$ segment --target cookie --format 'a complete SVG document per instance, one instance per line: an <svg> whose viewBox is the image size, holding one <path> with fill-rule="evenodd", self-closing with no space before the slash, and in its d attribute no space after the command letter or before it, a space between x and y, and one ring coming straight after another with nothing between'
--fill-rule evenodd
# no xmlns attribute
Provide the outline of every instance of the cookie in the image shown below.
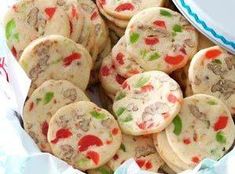
<svg viewBox="0 0 235 174"><path fill-rule="evenodd" d="M140 66L138 63L136 63L127 51L126 48L126 44L125 39L123 36L113 48L112 51L112 60L117 72L117 73L126 78L128 78L136 74L141 73L144 71Z"/></svg>
<svg viewBox="0 0 235 174"><path fill-rule="evenodd" d="M23 117L24 127L27 133L33 138L35 142L38 146L43 152L51 152L51 149L47 139L48 124L53 114L55 114L57 110L64 106L72 103L78 101L90 101L84 93L84 92L68 81L62 80L57 81L53 80L49 80L45 82L34 91L25 104L24 108Z"/></svg>
<svg viewBox="0 0 235 174"><path fill-rule="evenodd" d="M101 66L99 74L99 78L102 86L108 94L109 93L115 95L121 87L121 86L126 79L117 73L114 64L113 66L111 55L110 55L105 58L104 59Z"/></svg>
<svg viewBox="0 0 235 174"><path fill-rule="evenodd" d="M145 170L153 172L158 172L159 169L163 164L164 163L157 152L154 146L154 144L151 136L141 136L137 137L125 135L123 135L122 138L122 143L119 149L115 155L113 157L107 164L111 169L115 171L120 165L131 158L135 158L134 159L142 170Z"/></svg>
<svg viewBox="0 0 235 174"><path fill-rule="evenodd" d="M147 8L163 6L163 5L165 1L163 0L147 0L149 1L141 0L137 0L139 1L133 0L128 1L124 0L120 0L118 1L112 0L98 0L105 12L106 12L110 15L116 18L126 20L131 19L134 15L143 10Z"/></svg>
<svg viewBox="0 0 235 174"><path fill-rule="evenodd" d="M99 10L104 17L108 19L107 20L111 21L112 22L116 25L121 28L125 28L124 29L127 27L129 20L124 20L115 18L106 13L103 8L99 1L100 0L96 0L96 4L99 9Z"/></svg>
<svg viewBox="0 0 235 174"><path fill-rule="evenodd" d="M104 49L106 42L105 42L108 37L108 31L103 19L102 18L95 3L90 0L78 0L78 2L79 4L86 14L87 15L88 15L91 21L95 28L95 33L96 43L98 47L99 52L100 52Z"/></svg>
<svg viewBox="0 0 235 174"><path fill-rule="evenodd" d="M28 76L32 80L32 84L30 93L39 86L45 81L50 79L61 80L66 80L70 81L84 91L86 89L89 79L92 61L90 56L84 47L76 43L69 39L62 36L56 35L52 35L42 38L38 39L31 43L23 52L19 62Z"/></svg>
<svg viewBox="0 0 235 174"><path fill-rule="evenodd" d="M230 113L227 107L223 104L224 103L215 97L203 94L198 94L184 99L181 109L179 113L175 118L171 124L166 129L166 133L168 141L171 147L178 157L185 163L191 166L195 166L201 161L206 158L209 158L213 160L219 160L229 150L232 145L234 141L235 136L233 132L235 131L235 127Z"/></svg>
<svg viewBox="0 0 235 174"><path fill-rule="evenodd" d="M195 55L190 65L189 72L189 77L193 92L196 94L201 93L211 95L217 97L223 101L228 107L231 113L235 115L235 77L234 79L235 73L235 56L231 54L219 47L215 46L202 50Z"/></svg>
<svg viewBox="0 0 235 174"><path fill-rule="evenodd" d="M85 170L98 168L108 162L116 152L120 146L122 137L121 132L116 121L112 115L105 110L100 108L93 103L86 101L83 101L75 103L63 107L54 114L49 124L48 135L48 140L54 155L64 160L71 165L76 168L84 171Z"/></svg>
<svg viewBox="0 0 235 174"><path fill-rule="evenodd" d="M122 85L122 87L116 95L113 106L113 109L115 113L123 133L137 136L138 135L142 135L156 133L161 131L167 127L178 113L180 109L181 105L182 97L182 93L180 88L178 84L166 74L164 72L156 71L147 72L135 75L127 79Z"/></svg>
<svg viewBox="0 0 235 174"><path fill-rule="evenodd" d="M110 169L107 165L103 165L105 166L102 166L96 169L90 170L87 171L88 174L113 174L115 173L111 170L113 169Z"/></svg>
<svg viewBox="0 0 235 174"><path fill-rule="evenodd" d="M165 131L163 131L157 134L153 134L153 140L156 148L159 154L164 161L171 166L173 166L173 170L176 172L181 172L185 170L191 169L192 167L183 162L175 153L172 149L168 142L167 137Z"/></svg>
<svg viewBox="0 0 235 174"><path fill-rule="evenodd" d="M125 34L127 46L127 50L133 57L138 64L144 69L148 71L153 70L159 70L168 73L170 73L185 66L190 58L195 54L197 50L198 40L198 36L197 32L183 16L177 12L164 8L157 7L153 7L142 11L133 17L129 23Z"/></svg>
<svg viewBox="0 0 235 174"><path fill-rule="evenodd" d="M4 20L5 34L7 43L14 56L19 59L22 53L25 48L31 41L43 36L54 34L62 35L66 37L70 37L70 21L68 16L62 7L56 6L53 1L45 0L30 0L26 1L21 1L12 6L9 10L5 16Z"/></svg>
<svg viewBox="0 0 235 174"><path fill-rule="evenodd" d="M160 168L162 172L162 173L171 174L176 174L176 172L174 172L167 164L163 164L165 165L161 166L161 168Z"/></svg>

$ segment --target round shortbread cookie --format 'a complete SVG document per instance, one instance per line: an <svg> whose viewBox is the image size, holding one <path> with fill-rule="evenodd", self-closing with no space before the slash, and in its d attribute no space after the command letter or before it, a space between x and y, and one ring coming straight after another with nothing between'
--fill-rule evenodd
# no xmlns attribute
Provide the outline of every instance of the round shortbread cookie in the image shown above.
<svg viewBox="0 0 235 174"><path fill-rule="evenodd" d="M85 170L97 168L103 165L110 160L119 148L121 143L122 136L118 124L114 118L109 112L105 110L100 108L93 103L84 101L68 105L64 107L57 111L55 115L53 115L49 124L48 135L48 140L51 146L53 153L58 157L64 160L76 168L81 170Z"/></svg>
<svg viewBox="0 0 235 174"><path fill-rule="evenodd" d="M140 65L136 63L127 51L126 48L126 44L125 39L123 36L113 48L112 51L112 61L116 69L117 73L126 78L128 78L136 74L144 72L144 71L140 66Z"/></svg>
<svg viewBox="0 0 235 174"><path fill-rule="evenodd" d="M135 158L134 159L142 170L145 170L154 172L158 172L159 169L164 163L157 152L154 146L154 144L151 136L141 136L137 137L125 135L123 135L122 138L122 143L119 149L113 157L107 164L111 169L115 171L123 163L131 158Z"/></svg>
<svg viewBox="0 0 235 174"><path fill-rule="evenodd" d="M113 66L111 55L110 55L105 58L104 59L101 66L99 76L100 81L102 86L105 90L106 91L111 94L115 95L121 87L121 86L126 79L117 73L114 64Z"/></svg>
<svg viewBox="0 0 235 174"><path fill-rule="evenodd" d="M172 149L168 142L167 137L165 131L163 131L157 134L153 134L153 140L156 148L159 154L164 160L165 162L166 160L168 164L171 164L171 166L176 166L175 168L179 169L178 170L174 172L177 172L187 170L193 167L191 166L190 166L183 162L175 153Z"/></svg>
<svg viewBox="0 0 235 174"><path fill-rule="evenodd" d="M222 101L212 96L207 95L203 94L198 94L184 99L180 112L166 130L167 139L171 147L178 157L186 164L195 166L202 160L206 158L210 158L214 160L220 159L230 148L234 142L235 134L234 135L235 127L231 115L229 111Z"/></svg>
<svg viewBox="0 0 235 174"><path fill-rule="evenodd" d="M228 107L231 113L235 115L235 55L231 54L219 47L215 46L207 49L202 50L195 55L190 65L189 72L189 79L192 86L193 93L197 94L200 93L211 95L217 97L223 101Z"/></svg>
<svg viewBox="0 0 235 174"><path fill-rule="evenodd" d="M108 31L103 19L102 18L95 3L90 0L78 0L78 4L79 3L81 7L84 11L89 17L91 21L95 27L95 31L96 35L95 37L99 52L100 52L104 49L106 42L105 42L108 37Z"/></svg>
<svg viewBox="0 0 235 174"><path fill-rule="evenodd" d="M122 85L122 87L116 95L113 106L113 109L115 113L122 131L127 134L134 135L142 135L160 132L167 127L178 113L180 109L181 105L182 97L182 93L180 88L178 84L166 74L164 72L156 71L151 71L140 74L135 75L127 79Z"/></svg>
<svg viewBox="0 0 235 174"><path fill-rule="evenodd" d="M89 170L88 169L87 174L113 174L115 173L111 170L113 169L110 169L107 165L103 165L105 166L102 166L96 169Z"/></svg>
<svg viewBox="0 0 235 174"><path fill-rule="evenodd" d="M64 106L72 103L78 101L90 101L84 93L84 92L68 81L61 80L57 81L53 80L49 80L45 82L34 91L25 104L24 109L23 116L24 128L34 140L40 149L45 152L51 152L50 146L47 140L47 135L48 125L51 118L56 112L59 109Z"/></svg>
<svg viewBox="0 0 235 174"><path fill-rule="evenodd" d="M99 10L104 17L108 19L108 20L112 22L116 25L121 28L124 28L124 30L127 26L129 22L129 20L123 20L115 18L111 16L105 12L102 6L99 2L99 0L96 0L96 4L99 9Z"/></svg>
<svg viewBox="0 0 235 174"><path fill-rule="evenodd" d="M119 1L113 0L97 0L99 3L103 8L105 12L114 17L120 19L127 20L131 19L134 15L143 10L147 8L154 7L159 7L164 5L165 0L128 0L130 1L124 0L117 0Z"/></svg>
<svg viewBox="0 0 235 174"><path fill-rule="evenodd" d="M170 73L175 70L184 67L187 63L190 58L195 54L197 50L198 40L198 36L197 32L183 16L177 12L165 8L153 7L142 11L133 17L129 23L125 34L127 46L127 50L133 57L140 66L146 70L159 70L168 73Z"/></svg>
<svg viewBox="0 0 235 174"><path fill-rule="evenodd" d="M25 1L21 1L12 6L9 10L4 19L5 33L7 43L14 56L19 59L23 51L28 44L32 41L42 36L56 34L62 35L66 37L70 37L70 25L69 18L65 11L64 11L62 7L56 6L56 8L54 2L48 0L29 0Z"/></svg>
<svg viewBox="0 0 235 174"><path fill-rule="evenodd" d="M56 35L52 35L42 38L38 39L31 43L24 51L19 62L29 77L32 81L32 84L30 93L45 81L50 79L61 80L66 80L70 81L84 91L86 89L89 79L92 62L91 58L89 54L83 46L77 44L71 40L62 36Z"/></svg>

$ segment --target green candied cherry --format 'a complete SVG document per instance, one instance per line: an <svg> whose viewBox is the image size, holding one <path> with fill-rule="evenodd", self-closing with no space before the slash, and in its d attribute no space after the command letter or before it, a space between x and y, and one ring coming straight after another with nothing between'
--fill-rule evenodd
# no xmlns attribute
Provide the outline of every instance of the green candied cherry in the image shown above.
<svg viewBox="0 0 235 174"><path fill-rule="evenodd" d="M173 123L174 127L174 131L173 131L176 136L177 134L177 136L181 134L182 130L182 121L179 115L178 115L174 118Z"/></svg>
<svg viewBox="0 0 235 174"><path fill-rule="evenodd" d="M135 85L135 88L141 88L142 87L149 82L150 78L150 76L146 77L142 76L137 82Z"/></svg>
<svg viewBox="0 0 235 174"><path fill-rule="evenodd" d="M49 103L52 99L54 97L54 93L52 92L47 92L44 96L43 101L44 106L45 105Z"/></svg>
<svg viewBox="0 0 235 174"><path fill-rule="evenodd" d="M98 111L93 111L89 113L93 116L91 117L93 117L99 120L102 120L106 118L106 115L104 113L96 112Z"/></svg>
<svg viewBox="0 0 235 174"><path fill-rule="evenodd" d="M154 52L154 53L150 55L148 60L151 61L152 61L156 60L160 58L160 54L158 52Z"/></svg>
<svg viewBox="0 0 235 174"><path fill-rule="evenodd" d="M216 135L216 141L222 144L225 144L226 142L226 138L223 132L217 132Z"/></svg>
<svg viewBox="0 0 235 174"><path fill-rule="evenodd" d="M172 14L167 10L161 9L160 12L161 15L167 17L172 17Z"/></svg>
<svg viewBox="0 0 235 174"><path fill-rule="evenodd" d="M14 19L10 20L6 25L6 27L5 31L7 40L13 39L14 40L19 41L19 33L16 33L16 23Z"/></svg>
<svg viewBox="0 0 235 174"><path fill-rule="evenodd" d="M131 44L133 44L137 42L139 40L140 34L139 34L135 32L130 35L130 40Z"/></svg>
<svg viewBox="0 0 235 174"><path fill-rule="evenodd" d="M118 117L122 115L126 110L126 108L122 107L120 107L120 109L119 107L117 111L115 111L116 116Z"/></svg>

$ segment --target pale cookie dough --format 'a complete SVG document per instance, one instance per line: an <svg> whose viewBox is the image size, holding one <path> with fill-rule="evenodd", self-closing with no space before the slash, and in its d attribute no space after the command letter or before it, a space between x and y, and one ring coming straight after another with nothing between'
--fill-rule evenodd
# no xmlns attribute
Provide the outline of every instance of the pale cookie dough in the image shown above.
<svg viewBox="0 0 235 174"><path fill-rule="evenodd" d="M169 165L174 166L178 169L174 172L181 172L185 170L191 169L192 167L183 162L175 153L170 146L167 138L166 133L167 132L163 131L157 134L153 134L153 140L156 148L159 154Z"/></svg>
<svg viewBox="0 0 235 174"><path fill-rule="evenodd" d="M66 37L70 37L70 21L68 16L61 6L55 6L54 2L49 0L29 0L27 1L21 1L12 6L9 10L5 16L4 20L5 34L7 43L14 56L19 59L23 51L28 44L32 41L42 36L54 34L62 35Z"/></svg>
<svg viewBox="0 0 235 174"><path fill-rule="evenodd" d="M134 60L144 69L149 71L152 70L159 70L168 73L170 73L177 69L183 68L195 53L196 53L198 44L198 35L196 30L190 24L181 14L165 8L153 7L142 11L133 17L129 23L126 30L125 35L127 46L127 50L129 54L133 56Z"/></svg>
<svg viewBox="0 0 235 174"><path fill-rule="evenodd" d="M171 147L177 156L186 164L195 166L201 161L206 158L209 158L214 160L218 160L225 155L232 145L234 141L235 136L234 132L235 128L231 115L227 107L223 104L224 103L215 97L203 94L198 94L184 99L183 104L179 113L170 125L170 126L166 128L166 133L168 141Z"/></svg>
<svg viewBox="0 0 235 174"><path fill-rule="evenodd" d="M167 127L178 113L181 107L182 95L181 89L177 83L166 74L164 72L156 71L152 71L139 74L135 75L127 79L122 85L122 87L116 95L114 102L113 109L115 113L122 131L127 134L134 135L142 135L156 133L161 131Z"/></svg>
<svg viewBox="0 0 235 174"><path fill-rule="evenodd" d="M26 131L33 138L35 142L38 146L43 152L51 152L51 149L47 139L48 124L53 114L59 109L64 106L72 103L78 101L90 101L84 93L84 92L68 81L62 80L57 81L53 80L48 80L42 84L39 88L37 88L29 98L25 104L24 108L23 117L24 127Z"/></svg>
<svg viewBox="0 0 235 174"><path fill-rule="evenodd" d="M103 165L109 161L120 147L122 137L121 132L115 119L110 113L105 110L100 108L93 103L84 101L68 105L63 107L54 114L49 124L48 135L48 140L54 155L64 160L71 165L76 168L82 170L94 169L99 167Z"/></svg>
<svg viewBox="0 0 235 174"><path fill-rule="evenodd" d="M84 91L86 89L89 79L92 62L91 58L89 54L83 46L77 44L71 40L62 36L56 35L52 35L39 39L38 39L31 43L24 51L19 62L29 77L32 81L32 84L30 93L39 86L45 81L50 79L61 80L66 80L70 81Z"/></svg>
<svg viewBox="0 0 235 174"><path fill-rule="evenodd" d="M190 65L189 72L189 79L192 87L193 93L198 94L196 93L201 93L211 95L217 97L223 101L228 107L231 113L235 115L235 56L231 54L219 47L215 46L202 50L195 55Z"/></svg>

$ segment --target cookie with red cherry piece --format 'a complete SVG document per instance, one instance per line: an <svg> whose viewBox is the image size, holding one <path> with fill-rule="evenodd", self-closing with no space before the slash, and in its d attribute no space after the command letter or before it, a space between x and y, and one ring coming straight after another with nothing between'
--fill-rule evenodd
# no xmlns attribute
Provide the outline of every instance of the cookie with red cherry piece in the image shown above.
<svg viewBox="0 0 235 174"><path fill-rule="evenodd" d="M100 167L106 163L114 156L116 152L119 148L121 143L122 135L117 122L111 114L107 111L99 107L95 104L87 101L83 101L75 103L63 107L56 112L51 119L49 124L48 135L48 140L54 155L64 160L68 163L74 167L83 171L90 169L94 169Z"/></svg>
<svg viewBox="0 0 235 174"><path fill-rule="evenodd" d="M116 69L117 73L126 78L128 78L136 74L144 72L143 68L134 60L133 60L132 56L128 53L126 49L126 44L125 39L123 36L113 48L112 51L112 61Z"/></svg>
<svg viewBox="0 0 235 174"><path fill-rule="evenodd" d="M127 46L127 50L134 59L143 69L148 71L155 70L164 71L162 72L170 73L185 66L187 63L197 51L198 43L198 34L195 28L179 13L165 8L157 7L153 7L142 11L133 17L130 21L128 25L126 30L125 35Z"/></svg>
<svg viewBox="0 0 235 174"><path fill-rule="evenodd" d="M235 56L223 49L218 46L200 50L193 58L189 68L189 75L188 75L191 86L192 86L192 90L194 94L199 94L199 93L211 95L216 97L222 100L227 106L232 114L235 114L235 60Z"/></svg>
<svg viewBox="0 0 235 174"><path fill-rule="evenodd" d="M203 160L203 159L208 158L215 160L218 160L225 155L230 148L231 148L234 141L235 135L234 133L235 129L234 123L231 115L228 109L224 103L219 99L209 95L201 94L196 94L183 100L181 109L178 115L174 119L172 123L166 128L166 135L170 146L174 152L180 159L182 161L188 165L195 166Z"/></svg>
<svg viewBox="0 0 235 174"><path fill-rule="evenodd" d="M56 35L52 35L42 38L38 39L31 43L24 51L19 61L20 64L23 68L26 73L32 81L31 88L29 94L44 82L49 79L62 80L66 80L71 81L74 85L78 86L81 90L85 90L88 84L91 69L92 65L92 61L91 57L85 48L71 40L62 36Z"/></svg>
<svg viewBox="0 0 235 174"><path fill-rule="evenodd" d="M56 112L57 110L66 105L79 101L89 101L89 100L82 90L81 90L70 82L69 81L61 80L55 81L57 80L49 80L45 82L35 90L26 102L24 106L23 117L24 127L26 131L33 139L40 149L44 152L51 152L50 146L47 140L48 125L51 118Z"/></svg>
<svg viewBox="0 0 235 174"><path fill-rule="evenodd" d="M21 54L25 48L32 41L40 37L49 35L56 34L71 38L71 39L75 40L79 37L84 19L81 13L81 9L77 6L76 0L66 0L68 1L60 0L29 0L27 1L22 1L18 2L11 7L5 16L4 23L5 27L5 31L7 43L12 52L14 56L18 59L20 58Z"/></svg>
<svg viewBox="0 0 235 174"><path fill-rule="evenodd" d="M150 134L160 132L168 126L178 113L181 107L181 103L183 99L181 90L179 85L173 79L169 77L166 73L158 71L149 71L151 72L146 72L135 75L129 78L123 83L121 88L116 95L114 100L113 109L123 133L136 136Z"/></svg>

